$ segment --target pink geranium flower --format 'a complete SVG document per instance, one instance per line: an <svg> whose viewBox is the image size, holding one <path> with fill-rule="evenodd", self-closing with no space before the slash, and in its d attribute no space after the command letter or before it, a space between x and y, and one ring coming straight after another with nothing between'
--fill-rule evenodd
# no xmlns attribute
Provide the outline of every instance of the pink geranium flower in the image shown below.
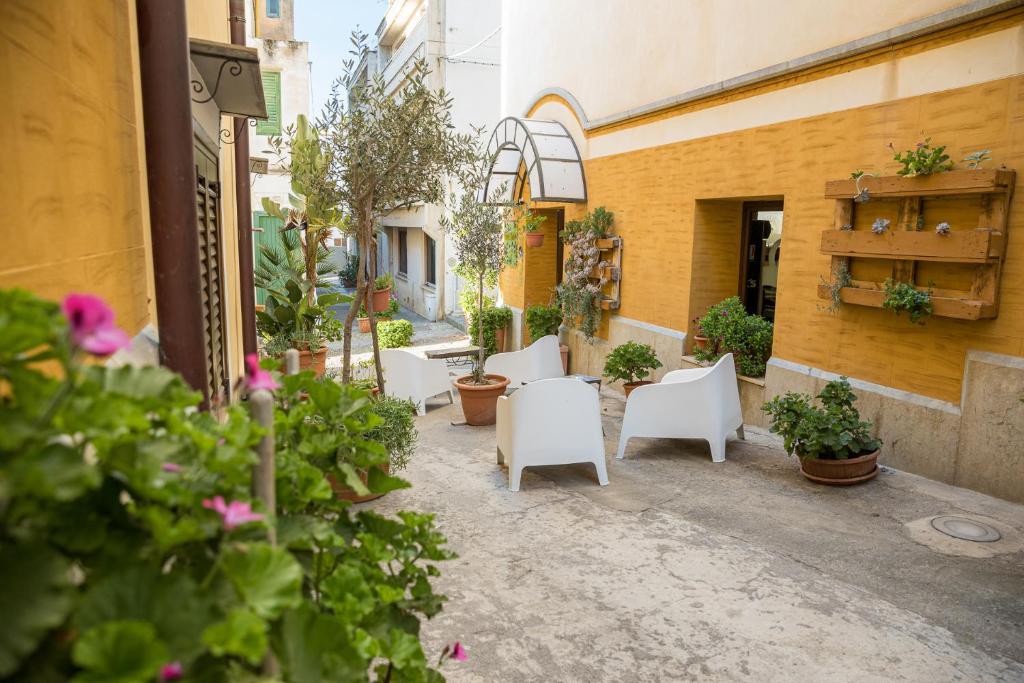
<svg viewBox="0 0 1024 683"><path fill-rule="evenodd" d="M275 390L280 387L279 383L275 381L270 372L260 368L257 354L247 354L245 359L246 367L246 384L249 390L253 391L263 389L270 391Z"/></svg>
<svg viewBox="0 0 1024 683"><path fill-rule="evenodd" d="M264 520L263 514L251 512L251 504L239 501L226 502L222 496L217 496L212 499L205 499L202 503L203 507L214 510L221 515L225 530L231 531L239 526L252 522Z"/></svg>
<svg viewBox="0 0 1024 683"><path fill-rule="evenodd" d="M183 675L183 668L180 662L175 661L167 664L162 667L160 673L160 681L165 682L179 680Z"/></svg>
<svg viewBox="0 0 1024 683"><path fill-rule="evenodd" d="M161 467L162 471L168 473L179 473L184 469L181 465L174 463L164 463Z"/></svg>
<svg viewBox="0 0 1024 683"><path fill-rule="evenodd" d="M62 301L62 311L70 325L72 344L92 354L106 356L128 346L130 341L128 335L114 324L114 314L108 305L100 298L90 294L70 294Z"/></svg>
<svg viewBox="0 0 1024 683"><path fill-rule="evenodd" d="M459 641L456 641L451 649L450 658L459 661L466 661L468 658L466 651Z"/></svg>

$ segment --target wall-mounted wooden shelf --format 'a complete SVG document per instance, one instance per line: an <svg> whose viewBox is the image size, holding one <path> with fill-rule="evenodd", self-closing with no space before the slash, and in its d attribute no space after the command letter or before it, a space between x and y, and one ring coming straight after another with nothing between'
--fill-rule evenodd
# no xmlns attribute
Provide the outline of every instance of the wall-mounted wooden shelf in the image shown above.
<svg viewBox="0 0 1024 683"><path fill-rule="evenodd" d="M997 318L999 283L1007 236L1007 217L1015 181L1015 171L1001 169L952 171L921 177L861 177L859 189L868 191L868 202L858 204L853 200L858 194L858 183L851 179L826 182L825 197L836 200L833 229L822 231L821 252L832 256L832 282L841 277L850 280L851 259L859 258L892 260L891 280L914 285L917 260L971 265L975 269L969 291L917 287L930 293L934 316L968 320ZM980 197L980 211L976 230L953 230L945 235L918 230L924 200L936 197L963 199ZM874 201L899 200L899 220L881 235L865 230L852 230L855 211L870 211ZM839 297L843 303L880 308L885 297L882 283L852 281L853 286L840 288ZM818 285L817 296L828 301L832 298L831 286Z"/></svg>
<svg viewBox="0 0 1024 683"><path fill-rule="evenodd" d="M612 294L603 297L600 303L601 310L618 310L621 300L622 251L623 239L617 236L616 237L602 238L595 240L596 247L602 252L615 252L609 256L603 254L602 262L612 265L600 266L593 268L588 277L599 280L606 280L614 286Z"/></svg>
<svg viewBox="0 0 1024 683"><path fill-rule="evenodd" d="M827 230L822 233L820 252L835 256L881 258L904 260L919 260L967 263L988 263L1002 258L1004 243L1003 234L985 230L961 231L941 235L933 232L910 232L889 230L879 235L868 231L836 230Z"/></svg>
<svg viewBox="0 0 1024 683"><path fill-rule="evenodd" d="M603 297L600 301L600 308L603 310L617 310L619 307L619 301L608 297Z"/></svg>

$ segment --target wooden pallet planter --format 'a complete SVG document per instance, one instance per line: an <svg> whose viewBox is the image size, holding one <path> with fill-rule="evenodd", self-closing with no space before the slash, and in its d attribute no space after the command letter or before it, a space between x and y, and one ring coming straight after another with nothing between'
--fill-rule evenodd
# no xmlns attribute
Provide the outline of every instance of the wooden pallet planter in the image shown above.
<svg viewBox="0 0 1024 683"><path fill-rule="evenodd" d="M595 279L605 279L610 282L615 282L619 280L620 276L620 271L618 267L614 266L607 266L603 268L597 266L590 271L589 277Z"/></svg>
<svg viewBox="0 0 1024 683"><path fill-rule="evenodd" d="M610 255L603 255L602 261L613 264L603 267L594 267L588 276L592 279L606 280L613 285L613 292L608 296L603 297L600 303L601 310L618 310L621 300L622 249L623 238L617 237L602 238L595 240L596 248L602 252L614 252Z"/></svg>
<svg viewBox="0 0 1024 683"><path fill-rule="evenodd" d="M914 284L917 260L974 265L975 273L969 291L917 287L930 292L934 316L971 320L993 318L998 315L998 287L1005 250L1008 212L1015 181L1015 171L983 169L949 172L921 177L863 177L859 188L868 190L869 202L856 205L857 185L853 179L827 182L825 196L836 200L833 229L822 231L820 252L832 256L832 281L849 271L852 257L892 260L892 280ZM977 229L946 234L918 231L918 219L922 213L924 200L934 197L982 198ZM899 217L896 224L882 234L849 229L854 223L854 213L860 206L869 209L874 201L900 201ZM840 290L839 297L843 303L881 308L885 296L881 283L855 281ZM830 285L818 285L818 298L832 299Z"/></svg>

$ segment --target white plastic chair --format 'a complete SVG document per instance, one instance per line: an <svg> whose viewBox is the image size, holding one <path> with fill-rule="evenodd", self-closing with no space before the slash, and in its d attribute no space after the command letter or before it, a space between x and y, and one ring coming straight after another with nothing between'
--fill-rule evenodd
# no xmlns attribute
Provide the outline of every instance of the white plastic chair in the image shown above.
<svg viewBox="0 0 1024 683"><path fill-rule="evenodd" d="M616 458L622 460L628 439L635 437L668 438L697 438L707 440L710 446L713 462L724 462L726 435L734 430L739 438L744 438L742 413L733 358L732 354L726 354L711 368L678 370L667 373L659 383L637 387L631 393L627 401Z"/></svg>
<svg viewBox="0 0 1024 683"><path fill-rule="evenodd" d="M389 396L410 400L417 404L419 415L426 415L425 399L444 393L448 395L449 401L453 403L452 385L446 362L441 359L426 359L404 349L380 349L380 356L385 379L385 393Z"/></svg>
<svg viewBox="0 0 1024 683"><path fill-rule="evenodd" d="M509 491L519 491L523 468L531 466L565 464L589 462L594 464L600 485L608 485L604 446L602 435L598 392L591 386L579 380L568 378L555 378L531 382L510 396L502 396L498 398L496 426L498 464L508 463Z"/></svg>
<svg viewBox="0 0 1024 683"><path fill-rule="evenodd" d="M554 335L547 335L537 340L525 349L517 351L493 354L485 362L485 373L501 375L510 379L509 388L519 389L523 384L543 379L564 377L558 338Z"/></svg>

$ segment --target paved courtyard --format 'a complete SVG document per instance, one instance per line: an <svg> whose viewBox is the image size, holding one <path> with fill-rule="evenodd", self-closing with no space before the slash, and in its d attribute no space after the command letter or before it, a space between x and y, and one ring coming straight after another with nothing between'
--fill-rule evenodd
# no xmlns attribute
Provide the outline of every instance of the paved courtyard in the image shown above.
<svg viewBox="0 0 1024 683"><path fill-rule="evenodd" d="M508 492L506 471L495 464L494 427L452 427L462 409L435 398L419 422L419 453L404 475L415 487L392 493L371 505L383 511L413 509L433 511L460 559L443 564L439 588L452 598L443 613L425 625L425 646L431 654L457 638L465 644L470 660L444 667L451 681L661 681L694 680L805 681L1024 681L1024 507L887 469L870 484L846 489L822 487L804 481L772 435L748 428L748 442L730 441L725 464L713 464L703 441L633 440L624 461L613 460L624 403L620 394L605 390L601 400L611 485L600 488L590 465L528 469L520 493ZM930 529L929 517L957 513L991 521L1004 535L1000 542L985 545L953 540Z"/></svg>

